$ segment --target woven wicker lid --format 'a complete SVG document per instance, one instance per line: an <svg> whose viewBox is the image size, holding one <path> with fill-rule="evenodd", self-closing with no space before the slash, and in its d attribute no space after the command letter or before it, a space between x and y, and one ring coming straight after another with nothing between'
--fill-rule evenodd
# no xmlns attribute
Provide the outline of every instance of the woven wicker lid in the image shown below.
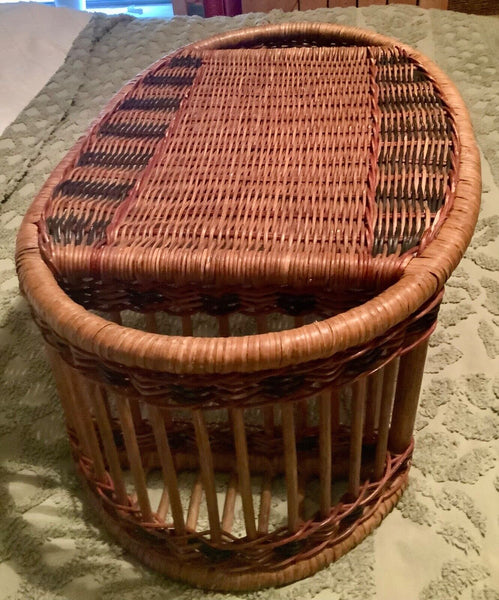
<svg viewBox="0 0 499 600"><path fill-rule="evenodd" d="M32 251L45 262L65 290L89 289L103 281L187 283L230 285L325 285L332 289L387 291L355 311L302 328L312 358L349 343L372 337L379 330L406 317L441 287L463 254L476 222L480 191L478 154L466 111L452 83L425 57L397 42L372 33L330 25L295 24L233 32L192 45L162 59L122 89L52 175L28 214L18 247L18 257ZM288 354L294 332L281 332L264 340L276 363L299 361L299 351ZM245 348L230 348L252 370L263 354L257 340ZM182 361L174 350L158 349L162 369ZM210 340L218 348L217 356L225 355L232 341ZM86 315L98 333L97 317ZM224 358L211 363L209 369L220 368Z"/></svg>
<svg viewBox="0 0 499 600"><path fill-rule="evenodd" d="M400 47L329 38L325 42L276 36L272 47L231 42L229 48L191 45L157 62L118 95L88 133L52 187L39 224L42 254L54 271L75 284L81 278L182 282L249 283L257 285L318 283L340 288L385 287L400 277L407 260L421 252L434 235L453 203L459 146L451 110L425 67Z"/></svg>

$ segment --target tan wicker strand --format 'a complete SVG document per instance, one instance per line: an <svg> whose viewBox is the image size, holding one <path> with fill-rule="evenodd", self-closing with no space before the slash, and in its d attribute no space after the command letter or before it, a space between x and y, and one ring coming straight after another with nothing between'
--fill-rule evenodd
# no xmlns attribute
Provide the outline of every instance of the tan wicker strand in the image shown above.
<svg viewBox="0 0 499 600"><path fill-rule="evenodd" d="M139 448L137 442L131 411L126 397L121 397L117 399L117 407L121 423L122 430L127 451L130 462L130 467L133 477L134 483L142 518L146 522L152 522L153 516L148 493L145 475Z"/></svg>
<svg viewBox="0 0 499 600"><path fill-rule="evenodd" d="M139 432L143 427L144 423L142 415L141 408L139 401L136 397L128 397L128 404L134 425L135 431Z"/></svg>
<svg viewBox="0 0 499 600"><path fill-rule="evenodd" d="M410 352L403 356L400 361L397 386L395 396L388 446L391 451L398 452L402 451L409 445L412 435L418 402L428 344L428 339L418 345Z"/></svg>
<svg viewBox="0 0 499 600"><path fill-rule="evenodd" d="M95 472L95 478L100 482L104 482L106 479L105 469L93 426L89 426L90 422L87 412L84 407L81 407L85 401L81 394L81 390L77 380L78 374L66 366L64 370L68 388L68 406L70 410L71 420L74 424L79 443L84 453L92 462L92 468Z"/></svg>
<svg viewBox="0 0 499 600"><path fill-rule="evenodd" d="M384 368L379 423L378 434L373 475L375 480L381 479L385 466L386 456L388 444L388 439L393 401L396 387L399 359L394 359Z"/></svg>
<svg viewBox="0 0 499 600"><path fill-rule="evenodd" d="M166 488L166 484L161 494L160 500L157 508L155 513L157 518L160 522L164 522L170 506L169 496L167 486Z"/></svg>
<svg viewBox="0 0 499 600"><path fill-rule="evenodd" d="M215 541L220 541L221 530L214 476L214 469L209 437L203 413L198 410L194 410L192 416L199 455L199 460L201 476L207 505L210 528L210 538Z"/></svg>
<svg viewBox="0 0 499 600"><path fill-rule="evenodd" d="M118 453L114 439L112 427L106 407L104 395L102 390L99 385L94 384L94 391L90 396L96 420L104 448L106 458L114 485L117 500L122 506L127 506L129 502Z"/></svg>
<svg viewBox="0 0 499 600"><path fill-rule="evenodd" d="M73 381L74 389L78 390L79 401L76 410L81 420L81 424L85 432L95 471L95 477L98 483L106 481L107 477L104 461L100 446L93 423L93 419L90 410L89 402L93 389L93 384L84 378L79 374L75 374Z"/></svg>
<svg viewBox="0 0 499 600"><path fill-rule="evenodd" d="M237 485L238 479L236 473L232 473L229 478L226 493L222 515L221 527L224 532L231 532L234 520L235 507L237 496Z"/></svg>
<svg viewBox="0 0 499 600"><path fill-rule="evenodd" d="M275 420L274 419L274 409L272 405L262 406L263 419L264 421L264 429L266 433L270 436L274 435ZM256 330L258 334L263 334L268 333L267 317L263 314L259 314L255 316L256 326Z"/></svg>
<svg viewBox="0 0 499 600"><path fill-rule="evenodd" d="M256 535L255 517L254 510L251 487L251 478L249 460L246 437L243 410L238 408L231 409L232 422L236 452L237 470L239 477L239 490L242 500L247 539L255 539Z"/></svg>
<svg viewBox="0 0 499 600"><path fill-rule="evenodd" d="M200 472L193 483L193 486L191 491L189 503L186 520L186 528L191 531L195 531L196 530L199 514L200 507L203 495L203 486Z"/></svg>
<svg viewBox="0 0 499 600"><path fill-rule="evenodd" d="M76 426L72 415L72 411L68 400L69 390L65 370L67 367L61 356L57 353L53 347L46 343L45 348L46 354L51 368L59 398L63 409L67 428L75 430Z"/></svg>
<svg viewBox="0 0 499 600"><path fill-rule="evenodd" d="M160 459L162 466L163 475L170 500L175 532L179 535L183 535L185 531L185 527L183 511L174 461L168 440L164 424L164 419L160 409L150 406L149 409L150 417L150 421L152 425Z"/></svg>
<svg viewBox="0 0 499 600"><path fill-rule="evenodd" d="M383 381L383 369L379 369L368 378L367 383L366 408L365 421L365 434L368 439L373 439L376 431L378 428L378 422L380 409L380 405Z"/></svg>
<svg viewBox="0 0 499 600"><path fill-rule="evenodd" d="M266 534L268 531L272 494L272 476L270 472L266 471L262 477L261 491L259 515L258 516L258 534Z"/></svg>
<svg viewBox="0 0 499 600"><path fill-rule="evenodd" d="M352 387L352 398L351 402L352 406L351 410L352 414L351 438L350 451L350 466L348 482L348 493L355 498L359 496L361 469L363 430L365 411L366 378L361 378L354 383Z"/></svg>
<svg viewBox="0 0 499 600"><path fill-rule="evenodd" d="M319 396L319 448L320 480L321 484L320 503L320 512L322 517L327 517L331 509L331 475L332 471L331 467L332 461L331 432L332 428L331 423L331 392L327 390Z"/></svg>
<svg viewBox="0 0 499 600"><path fill-rule="evenodd" d="M300 524L299 513L298 488L297 453L296 453L295 430L294 407L290 402L281 406L281 415L283 427L284 454L286 478L287 500L288 524L288 528L291 533L295 533L298 529Z"/></svg>

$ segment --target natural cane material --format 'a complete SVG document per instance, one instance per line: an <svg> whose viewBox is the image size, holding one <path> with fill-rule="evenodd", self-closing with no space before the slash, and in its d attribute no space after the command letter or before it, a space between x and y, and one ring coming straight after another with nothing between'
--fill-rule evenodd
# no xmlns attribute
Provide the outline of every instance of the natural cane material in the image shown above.
<svg viewBox="0 0 499 600"><path fill-rule="evenodd" d="M479 159L466 111L452 84L433 64L410 48L376 34L336 26L298 24L239 31L196 43L160 60L119 92L88 132L55 171L29 210L19 235L17 255L21 285L44 336L66 418L74 456L94 504L113 534L148 564L172 576L206 588L239 590L286 583L304 577L340 556L369 533L391 509L406 485L412 447L411 439L428 339L435 325L444 284L468 244L476 219L480 194ZM273 513L273 499L285 497L285 514ZM162 477L158 495L154 489L155 473Z"/></svg>

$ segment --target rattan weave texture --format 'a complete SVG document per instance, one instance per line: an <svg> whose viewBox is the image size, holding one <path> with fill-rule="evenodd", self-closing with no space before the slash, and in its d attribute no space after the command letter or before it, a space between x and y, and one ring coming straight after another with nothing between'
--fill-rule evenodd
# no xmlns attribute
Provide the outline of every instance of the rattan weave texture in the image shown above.
<svg viewBox="0 0 499 600"><path fill-rule="evenodd" d="M425 70L401 49L372 46L335 46L329 47L254 48L226 50L182 51L160 62L136 82L113 109L93 129L80 150L77 160L66 168L46 207L40 228L45 259L75 288L81 279L133 281L186 282L269 285L326 284L337 289L381 289L401 276L405 262L426 247L452 203L455 166L453 123L449 111Z"/></svg>

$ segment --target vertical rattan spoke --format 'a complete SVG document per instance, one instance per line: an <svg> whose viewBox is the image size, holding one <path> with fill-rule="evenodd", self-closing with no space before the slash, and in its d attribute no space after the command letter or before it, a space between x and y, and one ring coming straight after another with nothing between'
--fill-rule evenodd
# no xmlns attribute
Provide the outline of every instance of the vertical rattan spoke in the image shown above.
<svg viewBox="0 0 499 600"><path fill-rule="evenodd" d="M208 432L203 414L201 410L192 410L192 416L199 455L200 468L207 505L211 539L215 541L219 541L221 532L217 497L215 484L213 460Z"/></svg>
<svg viewBox="0 0 499 600"><path fill-rule="evenodd" d="M165 485L168 491L171 504L172 515L176 533L181 534L185 533L185 528L183 512L179 491L177 475L176 470L167 435L162 411L158 408L153 406L149 406L149 415L152 426L163 474Z"/></svg>
<svg viewBox="0 0 499 600"><path fill-rule="evenodd" d="M363 437L364 410L365 406L366 384L366 378L362 377L352 384L352 393L351 410L352 414L351 421L350 460L348 487L348 491L353 497L357 497L360 489L360 479Z"/></svg>
<svg viewBox="0 0 499 600"><path fill-rule="evenodd" d="M296 421L296 435L298 439L306 435L306 432L308 424L308 400L307 399L296 402ZM304 326L304 317L300 315L294 317L294 327L297 328Z"/></svg>
<svg viewBox="0 0 499 600"><path fill-rule="evenodd" d="M80 400L77 394L77 389L74 384L72 377L71 369L66 363L61 363L61 369L64 374L65 384L67 391L67 398L66 405L78 439L78 443L84 453L89 457L91 457L91 451L90 444L78 407Z"/></svg>
<svg viewBox="0 0 499 600"><path fill-rule="evenodd" d="M274 435L275 420L274 417L274 410L273 405L266 405L261 408L263 416L264 430L268 436L273 437ZM265 314L260 314L255 317L257 333L259 334L263 334L268 332L268 327L267 318Z"/></svg>
<svg viewBox="0 0 499 600"><path fill-rule="evenodd" d="M170 505L169 498L168 489L165 483L162 493L156 512L156 516L160 521L164 521L168 511Z"/></svg>
<svg viewBox="0 0 499 600"><path fill-rule="evenodd" d="M90 397L104 448L105 455L108 463L111 476L113 481L115 493L118 500L122 505L126 506L129 502L123 477L119 456L114 439L112 427L107 406L107 392L100 386L95 383Z"/></svg>
<svg viewBox="0 0 499 600"><path fill-rule="evenodd" d="M428 344L428 338L422 342L401 357L398 374L388 446L393 453L400 453L407 449L411 441L419 398Z"/></svg>
<svg viewBox="0 0 499 600"><path fill-rule="evenodd" d="M107 393L107 389L104 385L100 385L98 393L102 399L103 405L107 415L107 418L111 426L113 422L117 419L117 415L115 411L114 414L111 407L110 396L111 395Z"/></svg>
<svg viewBox="0 0 499 600"><path fill-rule="evenodd" d="M67 374L63 360L50 344L45 344L46 351L55 381L58 393L63 409L65 416L67 427L76 430L71 404L70 391L68 387Z"/></svg>
<svg viewBox="0 0 499 600"><path fill-rule="evenodd" d="M183 315L181 319L182 325L182 335L186 337L191 337L193 334L193 328L192 319L191 315Z"/></svg>
<svg viewBox="0 0 499 600"><path fill-rule="evenodd" d="M250 540L256 537L255 517L251 487L251 479L248 453L244 421L243 410L238 408L231 409L232 424L234 436L239 486L239 491L242 499L244 518L247 536Z"/></svg>
<svg viewBox="0 0 499 600"><path fill-rule="evenodd" d="M331 405L331 428L333 436L338 433L340 426L340 390L337 388L332 388L331 391L330 401Z"/></svg>
<svg viewBox="0 0 499 600"><path fill-rule="evenodd" d="M107 480L107 473L105 467L104 461L91 414L89 408L89 396L91 393L91 383L80 376L76 376L76 380L80 393L81 400L78 408L82 422L82 424L85 429L93 462L97 480L103 482Z"/></svg>
<svg viewBox="0 0 499 600"><path fill-rule="evenodd" d="M90 392L89 385L73 368L69 367L66 369L69 387L72 392L74 411L74 421L79 427L80 434L89 456L92 460L96 478L99 481L104 482L107 478L104 462L88 405L88 396Z"/></svg>
<svg viewBox="0 0 499 600"><path fill-rule="evenodd" d="M128 399L130 410L132 417L134 425L136 431L140 431L143 426L143 419L141 409L140 402L137 398L133 397L129 397Z"/></svg>
<svg viewBox="0 0 499 600"><path fill-rule="evenodd" d="M218 316L217 321L218 319L219 335L222 337L229 337L230 335L230 329L229 314Z"/></svg>
<svg viewBox="0 0 499 600"><path fill-rule="evenodd" d="M122 320L121 313L118 311L113 311L109 313L109 320L115 323L120 325L122 324Z"/></svg>
<svg viewBox="0 0 499 600"><path fill-rule="evenodd" d="M378 436L376 448L374 468L374 479L379 480L383 474L385 465L391 414L397 378L399 359L395 358L385 366L383 376L383 381L381 402L379 418Z"/></svg>
<svg viewBox="0 0 499 600"><path fill-rule="evenodd" d="M145 313L144 318L145 318L145 322L146 330L153 333L157 333L158 331L158 325L157 323L156 314L151 312L149 313Z"/></svg>
<svg viewBox="0 0 499 600"><path fill-rule="evenodd" d="M132 415L127 397L118 397L116 402L122 428L123 436L129 460L138 502L142 515L142 520L148 522L152 522L153 518L152 512L150 504L145 475L142 463L140 451L137 441Z"/></svg>
<svg viewBox="0 0 499 600"><path fill-rule="evenodd" d="M272 495L272 476L270 472L266 471L262 477L261 492L260 505L258 519L258 533L264 534L268 532Z"/></svg>
<svg viewBox="0 0 499 600"><path fill-rule="evenodd" d="M375 434L379 417L380 405L383 381L383 369L379 369L369 376L367 381L366 404L365 429L365 434L367 439L373 439Z"/></svg>
<svg viewBox="0 0 499 600"><path fill-rule="evenodd" d="M319 458L320 480L320 512L323 517L327 517L331 510L331 494L332 472L332 453L331 422L331 390L324 390L319 397Z"/></svg>
<svg viewBox="0 0 499 600"><path fill-rule="evenodd" d="M282 418L282 431L284 446L284 457L287 493L288 528L291 533L297 532L300 523L299 516L298 480L295 430L294 415L294 405L290 401L282 404L281 410Z"/></svg>
<svg viewBox="0 0 499 600"><path fill-rule="evenodd" d="M196 531L196 529L203 493L202 475L199 472L193 484L191 492L186 521L186 527L188 531Z"/></svg>
<svg viewBox="0 0 499 600"><path fill-rule="evenodd" d="M227 487L222 516L222 522L221 526L223 531L231 533L234 520L235 505L237 496L237 487L238 479L236 473L231 473L227 486Z"/></svg>

